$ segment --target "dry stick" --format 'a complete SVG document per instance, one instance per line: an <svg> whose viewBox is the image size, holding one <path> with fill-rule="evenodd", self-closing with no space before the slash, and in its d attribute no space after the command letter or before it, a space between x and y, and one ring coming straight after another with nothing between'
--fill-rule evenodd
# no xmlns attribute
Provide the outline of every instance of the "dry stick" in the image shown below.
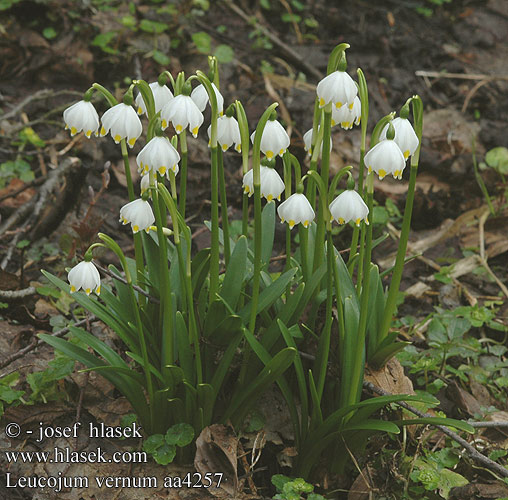
<svg viewBox="0 0 508 500"><path fill-rule="evenodd" d="M129 284L126 279L116 274L111 272L107 269L101 266L94 262L95 265L100 271L114 279L115 279L128 286ZM152 296L144 290L138 286L131 283L132 288L149 299L152 303L160 304L160 300Z"/></svg>
<svg viewBox="0 0 508 500"><path fill-rule="evenodd" d="M427 71L419 70L415 71L415 75L429 78L448 78L453 79L476 80L482 80L486 79L495 80L508 80L508 75L498 75L476 74L454 73L445 73L434 71Z"/></svg>
<svg viewBox="0 0 508 500"><path fill-rule="evenodd" d="M0 299L9 301L10 300L15 300L19 299L36 294L37 292L35 287L30 286L24 289L12 291L8 290L0 290Z"/></svg>
<svg viewBox="0 0 508 500"><path fill-rule="evenodd" d="M307 62L297 53L293 49L283 42L274 34L258 22L254 25L258 29L278 47L292 63L301 68L307 73L319 80L322 80L322 73L319 71L312 65ZM252 25L251 16L247 15L239 6L232 3L231 0L224 0L224 2L227 6L247 23Z"/></svg>
<svg viewBox="0 0 508 500"><path fill-rule="evenodd" d="M43 342L38 339L34 339L34 341L26 347L19 350L15 353L0 362L0 369L4 368L14 361L22 357L27 353L30 352L39 346ZM70 326L77 327L82 326L88 321L92 322L98 319L94 316L91 316L87 319L83 319ZM71 328L67 327L63 329L56 332L50 335L56 337L62 337L70 331Z"/></svg>
<svg viewBox="0 0 508 500"><path fill-rule="evenodd" d="M464 447L472 459L481 464L490 470L496 473L501 477L508 478L508 469L490 459L478 451L459 435L446 427L441 425L429 424L437 428L445 434ZM397 404L405 409L421 418L433 418L433 415L424 413L402 401L397 402ZM364 381L362 386L372 392L384 396L391 396L392 394L376 386L370 382Z"/></svg>

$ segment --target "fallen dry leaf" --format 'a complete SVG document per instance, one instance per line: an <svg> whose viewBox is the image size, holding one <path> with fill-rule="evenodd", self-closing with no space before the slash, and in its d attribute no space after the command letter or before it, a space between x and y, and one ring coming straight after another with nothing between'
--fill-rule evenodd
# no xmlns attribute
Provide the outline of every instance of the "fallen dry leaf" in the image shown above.
<svg viewBox="0 0 508 500"><path fill-rule="evenodd" d="M195 469L204 476L207 473L215 473L220 472L224 474L219 488L211 487L208 491L215 496L222 498L236 498L238 494L237 455L238 439L232 428L221 424L214 424L203 429L196 441L196 453L194 463Z"/></svg>

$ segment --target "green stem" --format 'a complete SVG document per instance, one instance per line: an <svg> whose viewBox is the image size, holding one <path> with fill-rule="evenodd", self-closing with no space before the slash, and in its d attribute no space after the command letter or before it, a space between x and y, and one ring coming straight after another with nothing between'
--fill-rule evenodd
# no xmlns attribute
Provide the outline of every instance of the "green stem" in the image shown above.
<svg viewBox="0 0 508 500"><path fill-rule="evenodd" d="M413 96L411 101L415 126L415 132L419 140L419 144L417 149L411 158L410 176L401 232L396 260L389 289L382 320L379 330L378 338L378 342L382 342L388 333L396 307L397 298L401 281L410 229L414 197L416 178L419 162L419 158L421 146L423 123L423 105L419 96Z"/></svg>
<svg viewBox="0 0 508 500"><path fill-rule="evenodd" d="M368 313L369 287L370 277L370 268L372 245L372 228L373 224L368 224L367 229L366 242L363 263L364 272L362 282L360 309L360 314L357 337L355 345L352 370L349 387L346 388L348 395L346 402L347 405L359 402L361 394L365 363L366 332ZM369 208L369 213L372 213L373 199L373 172L367 176L367 205ZM365 226L365 222L361 223Z"/></svg>
<svg viewBox="0 0 508 500"><path fill-rule="evenodd" d="M179 136L180 140L181 156L180 181L179 206L179 211L185 220L186 198L187 172L188 154L187 141L186 134L186 130L183 130Z"/></svg>
<svg viewBox="0 0 508 500"><path fill-rule="evenodd" d="M219 281L219 224L218 220L219 216L218 205L218 154L217 145L211 147L211 243L210 266L210 280L209 301L210 305L216 298L216 295L218 291Z"/></svg>
<svg viewBox="0 0 508 500"><path fill-rule="evenodd" d="M325 108L324 115L324 121L322 126L323 134L321 168L321 178L326 189L329 183L330 142L331 130L331 108L332 104L328 104ZM313 267L314 271L320 266L323 258L325 243L325 223L326 225L325 215L327 208L323 208L321 203L318 213L316 235ZM314 151L313 154L319 153L318 151ZM315 148L319 148L318 144Z"/></svg>
<svg viewBox="0 0 508 500"><path fill-rule="evenodd" d="M224 255L225 265L227 266L229 262L230 254L230 241L229 232L228 209L225 181L222 150L218 149L218 159L219 179L220 199L222 223L223 231L224 251Z"/></svg>

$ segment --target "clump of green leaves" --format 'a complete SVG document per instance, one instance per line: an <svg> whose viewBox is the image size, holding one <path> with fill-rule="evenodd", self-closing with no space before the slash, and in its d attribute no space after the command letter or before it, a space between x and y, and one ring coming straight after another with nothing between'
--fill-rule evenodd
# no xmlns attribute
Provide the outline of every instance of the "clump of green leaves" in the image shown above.
<svg viewBox="0 0 508 500"><path fill-rule="evenodd" d="M294 479L280 474L276 474L271 479L272 483L276 488L277 494L271 498L275 500L299 500L303 499L312 500L325 500L325 497L319 494L313 493L315 487L301 478L296 478Z"/></svg>
<svg viewBox="0 0 508 500"><path fill-rule="evenodd" d="M148 437L143 444L143 450L152 455L155 461L161 465L166 465L174 461L178 447L184 447L191 443L194 437L194 429L189 424L183 423L178 423L169 428L166 434L155 434Z"/></svg>

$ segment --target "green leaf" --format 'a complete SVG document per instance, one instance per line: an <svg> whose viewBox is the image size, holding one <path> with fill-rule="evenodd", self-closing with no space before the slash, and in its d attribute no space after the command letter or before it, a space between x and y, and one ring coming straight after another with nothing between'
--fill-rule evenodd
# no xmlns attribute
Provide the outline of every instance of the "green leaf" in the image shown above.
<svg viewBox="0 0 508 500"><path fill-rule="evenodd" d="M220 295L229 306L235 311L240 296L246 273L247 261L247 241L246 237L242 235L238 240L232 253L226 271L220 292Z"/></svg>
<svg viewBox="0 0 508 500"><path fill-rule="evenodd" d="M152 53L152 58L159 64L164 67L169 66L169 65L171 61L169 56L158 50L154 50Z"/></svg>
<svg viewBox="0 0 508 500"><path fill-rule="evenodd" d="M508 148L504 147L497 147L488 151L485 157L485 160L488 166L494 169L499 173L503 175L508 175Z"/></svg>
<svg viewBox="0 0 508 500"><path fill-rule="evenodd" d="M234 49L230 46L225 44L221 44L217 46L214 52L215 57L217 58L218 62L224 64L231 63L234 59Z"/></svg>
<svg viewBox="0 0 508 500"><path fill-rule="evenodd" d="M161 465L167 465L170 463L172 463L176 455L176 446L165 443L163 445L156 449L154 453L153 452L153 457L156 462Z"/></svg>
<svg viewBox="0 0 508 500"><path fill-rule="evenodd" d="M196 47L198 51L204 54L211 54L211 37L205 31L199 31L201 32L196 32L191 35L192 40Z"/></svg>
<svg viewBox="0 0 508 500"><path fill-rule="evenodd" d="M176 424L169 428L165 435L165 440L167 444L172 445L176 445L182 447L186 446L191 443L194 437L194 429L189 424L185 423Z"/></svg>
<svg viewBox="0 0 508 500"><path fill-rule="evenodd" d="M169 27L168 24L149 20L147 19L143 19L140 23L139 25L140 29L146 32L155 34L159 34L165 31Z"/></svg>
<svg viewBox="0 0 508 500"><path fill-rule="evenodd" d="M148 453L152 454L165 443L165 439L164 435L160 434L156 434L149 436L143 443L143 450Z"/></svg>
<svg viewBox="0 0 508 500"><path fill-rule="evenodd" d="M461 475L448 469L442 469L439 473L440 478L439 480L438 487L440 495L447 500L451 489L455 487L463 486L469 483L467 479Z"/></svg>
<svg viewBox="0 0 508 500"><path fill-rule="evenodd" d="M57 35L57 33L55 29L51 27L47 27L45 28L44 28L42 33L45 38L49 40L50 40L54 39Z"/></svg>
<svg viewBox="0 0 508 500"><path fill-rule="evenodd" d="M265 205L262 211L262 231L263 237L262 237L261 260L264 266L268 266L272 254L275 231L275 200Z"/></svg>

